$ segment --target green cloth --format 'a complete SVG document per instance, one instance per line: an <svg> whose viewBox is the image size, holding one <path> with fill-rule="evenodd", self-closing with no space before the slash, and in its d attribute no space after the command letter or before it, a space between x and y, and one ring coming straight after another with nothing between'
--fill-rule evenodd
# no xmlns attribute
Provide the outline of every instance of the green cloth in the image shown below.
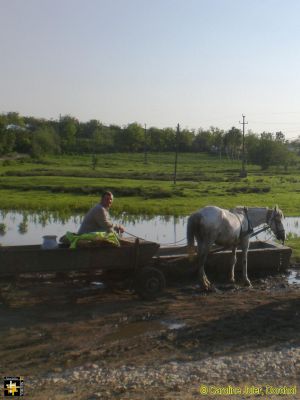
<svg viewBox="0 0 300 400"><path fill-rule="evenodd" d="M117 234L114 232L95 232L80 234L80 235L69 232L66 232L66 237L70 243L70 248L74 249L77 247L77 243L79 240L100 241L105 241L110 243L115 246L120 247L120 243Z"/></svg>

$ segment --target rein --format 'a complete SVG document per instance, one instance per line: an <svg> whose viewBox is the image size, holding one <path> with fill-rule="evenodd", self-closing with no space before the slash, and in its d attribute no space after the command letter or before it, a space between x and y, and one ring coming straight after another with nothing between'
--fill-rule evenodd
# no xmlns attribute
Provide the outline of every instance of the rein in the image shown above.
<svg viewBox="0 0 300 400"><path fill-rule="evenodd" d="M168 243L159 243L165 246L167 245L172 246L176 246L178 242L179 243L180 243L186 240L186 238L181 238L183 239L174 242ZM147 239L137 236L125 230L124 233L128 234L128 235L141 240L147 240Z"/></svg>
<svg viewBox="0 0 300 400"><path fill-rule="evenodd" d="M259 234L260 233L265 231L269 229L269 227L270 226L266 225L265 226L258 230L254 232L252 228L252 233L250 233L250 237L253 237ZM209 254L213 254L218 252L221 251L233 248L231 246L229 247L223 247L219 248L209 251Z"/></svg>
<svg viewBox="0 0 300 400"><path fill-rule="evenodd" d="M273 211L271 214L269 218L267 218L267 223L261 228L256 231L255 232L253 228L251 222L249 218L248 211L247 207L244 207L244 213L246 217L248 223L248 227L247 231L243 232L242 231L242 227L241 225L241 230L240 237L249 235L249 237L253 237L269 229L270 228L269 224L273 218L276 226L277 233L279 231L277 223L276 218L273 217ZM171 243L163 243L161 244L165 246L167 245L172 246L176 246L178 242L179 243L184 242L185 238L182 239ZM225 247L217 248L208 252L211 254L231 248L231 246L229 247ZM127 231L124 231L124 233L128 234L128 235L139 239L146 240ZM238 214L235 214L239 221L241 222L240 218Z"/></svg>
<svg viewBox="0 0 300 400"><path fill-rule="evenodd" d="M260 233L265 231L269 229L269 227L270 226L266 225L265 226L255 232L252 230L252 234L251 232L250 237L252 237L258 235Z"/></svg>

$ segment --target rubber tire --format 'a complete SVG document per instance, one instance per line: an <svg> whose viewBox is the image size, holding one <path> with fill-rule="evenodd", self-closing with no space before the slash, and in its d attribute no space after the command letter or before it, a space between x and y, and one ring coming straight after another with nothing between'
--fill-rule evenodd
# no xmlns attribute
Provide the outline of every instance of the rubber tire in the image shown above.
<svg viewBox="0 0 300 400"><path fill-rule="evenodd" d="M163 273L159 270L155 268L151 267L143 267L137 274L135 278L134 285L135 292L144 300L153 300L157 298L164 290L166 286L166 282Z"/></svg>

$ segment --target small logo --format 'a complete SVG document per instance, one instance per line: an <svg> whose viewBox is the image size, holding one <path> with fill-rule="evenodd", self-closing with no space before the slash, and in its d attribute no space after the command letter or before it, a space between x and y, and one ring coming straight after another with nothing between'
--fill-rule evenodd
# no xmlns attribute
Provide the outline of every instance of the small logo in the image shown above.
<svg viewBox="0 0 300 400"><path fill-rule="evenodd" d="M24 396L24 382L23 377L4 377L4 397L20 396Z"/></svg>

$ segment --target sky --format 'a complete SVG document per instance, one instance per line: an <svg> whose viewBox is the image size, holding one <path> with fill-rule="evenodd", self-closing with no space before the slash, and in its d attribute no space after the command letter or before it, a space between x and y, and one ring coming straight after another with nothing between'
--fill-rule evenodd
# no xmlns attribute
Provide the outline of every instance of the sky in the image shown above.
<svg viewBox="0 0 300 400"><path fill-rule="evenodd" d="M71 115L82 121L96 119L107 125L112 124L123 126L133 122L161 128L179 126L190 129L208 128L212 126L227 130L233 126L241 128L242 115L245 115L246 127L256 133L282 131L288 139L297 138L300 132L300 0L0 0L0 113L15 111L23 115L56 120L61 115Z"/></svg>

